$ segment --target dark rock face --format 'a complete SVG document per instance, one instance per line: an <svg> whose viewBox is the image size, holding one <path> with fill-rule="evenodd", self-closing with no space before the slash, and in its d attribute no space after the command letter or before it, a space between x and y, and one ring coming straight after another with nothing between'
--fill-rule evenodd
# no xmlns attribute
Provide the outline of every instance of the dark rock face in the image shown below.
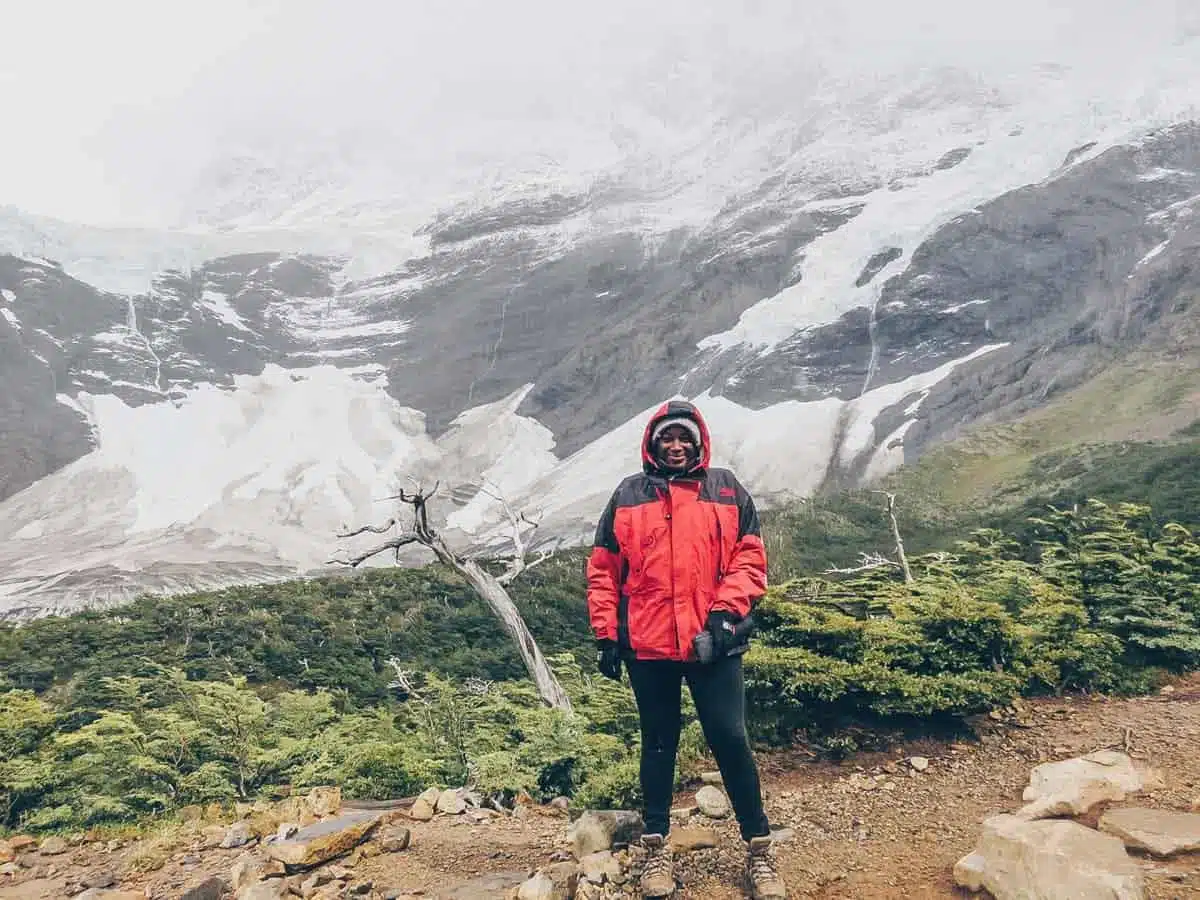
<svg viewBox="0 0 1200 900"><path fill-rule="evenodd" d="M658 247L647 247L638 236L625 234L587 241L549 259L535 240L516 234L436 255L421 265L450 276L437 276L404 299L404 310L412 322L403 350L389 365L390 390L401 402L425 410L430 431L438 434L462 408L499 399L527 383L537 384L519 411L534 417L555 432L561 453L569 453L624 421L634 411L675 390L681 368L687 365L700 338L731 326L745 309L787 285L798 249L855 216L862 206L788 216L776 212L772 231L732 250L730 235L764 227L763 214L736 218L717 230L694 237L679 235Z"/></svg>
<svg viewBox="0 0 1200 900"><path fill-rule="evenodd" d="M168 400L199 384L227 385L268 365L370 367L387 375L391 396L425 414L429 432L439 435L459 412L534 384L519 410L552 429L560 457L578 449L667 395L712 390L756 410L784 400L850 399L995 345L1006 345L965 365L926 393L884 410L875 424L879 442L914 418L902 441L908 459L974 421L1016 415L1089 376L1114 353L1151 338L1164 320L1196 313L1185 298L1196 293L1197 199L1200 195L1200 126L1185 124L1088 160L1080 159L1048 181L1006 194L947 224L915 250L903 272L878 285L875 279L905 251L884 245L845 283L879 291L875 307L854 309L833 322L796 333L765 355L740 347L717 354L697 351L697 341L730 328L747 308L799 281L805 248L815 239L855 220L879 182L813 188L776 175L728 205L706 230L647 238L633 231L589 232L574 221L601 201L620 201L620 185L601 185L587 195L555 195L478 210L452 210L429 225L430 253L379 279L346 281L342 260L268 253L223 257L186 272L162 273L150 294L128 297L97 291L48 263L0 257L0 379L0 500L87 452L92 443L85 415L63 400L83 391L114 394L131 405ZM961 165L972 150L964 146L943 156L933 171Z"/></svg>
<svg viewBox="0 0 1200 900"><path fill-rule="evenodd" d="M1018 415L1088 378L1115 355L1164 332L1155 327L1165 317L1185 316L1200 285L1200 126L1184 125L1161 132L1139 146L1115 148L1047 182L1011 192L946 225L917 249L908 268L884 284L874 310L853 309L836 322L800 332L765 356L728 353L704 370L698 381L717 377L725 397L758 409L786 399L852 398L867 390L925 372L991 345L1007 345L961 367L930 391L903 442L907 459L915 459L926 446L955 437L968 424ZM912 397L884 412L875 425L878 441L896 429ZM888 256L890 249L877 253L859 280Z"/></svg>
<svg viewBox="0 0 1200 900"><path fill-rule="evenodd" d="M51 264L0 256L0 340L0 476L0 499L10 495L86 453L92 445L90 428L83 413L56 399L60 395L72 395L79 389L71 370L82 369L86 384L93 357L98 351L115 360L122 346L99 340L98 335L119 334L126 303L122 298L103 294L70 277ZM124 361L133 362L132 351Z"/></svg>

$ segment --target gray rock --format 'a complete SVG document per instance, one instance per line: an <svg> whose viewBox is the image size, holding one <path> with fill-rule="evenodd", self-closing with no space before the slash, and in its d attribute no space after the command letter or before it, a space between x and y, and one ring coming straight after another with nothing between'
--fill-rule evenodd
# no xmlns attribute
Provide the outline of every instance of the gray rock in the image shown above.
<svg viewBox="0 0 1200 900"><path fill-rule="evenodd" d="M732 808L726 795L722 790L712 785L706 785L698 790L695 796L697 806L702 814L711 818L724 818L731 814Z"/></svg>
<svg viewBox="0 0 1200 900"><path fill-rule="evenodd" d="M236 900L281 900L289 895L289 887L286 879L277 878L253 883L242 888L235 895Z"/></svg>
<svg viewBox="0 0 1200 900"><path fill-rule="evenodd" d="M229 887L223 879L218 877L212 877L184 891L180 900L218 900L225 894Z"/></svg>
<svg viewBox="0 0 1200 900"><path fill-rule="evenodd" d="M1141 900L1145 895L1141 869L1126 853L1120 840L1090 829L1073 821L1031 821L1008 815L999 815L985 821L977 849L956 864L954 874L956 883L973 891L985 889L999 900Z"/></svg>
<svg viewBox="0 0 1200 900"><path fill-rule="evenodd" d="M1162 776L1157 771L1141 769L1125 754L1109 750L1101 750L1079 757L1037 765L1032 771L1029 783L1021 795L1027 804L1016 813L1021 817L1031 819L1083 814L1103 801L1122 801L1129 795L1161 784Z"/></svg>
<svg viewBox="0 0 1200 900"><path fill-rule="evenodd" d="M466 809L467 805L465 799L458 790L448 789L441 792L436 803L436 811L452 815L457 815L463 813Z"/></svg>
<svg viewBox="0 0 1200 900"><path fill-rule="evenodd" d="M254 838L249 824L245 822L237 822L228 828L223 839L220 843L220 847L224 849L229 849L241 847L250 842Z"/></svg>
<svg viewBox="0 0 1200 900"><path fill-rule="evenodd" d="M1200 849L1200 814L1163 810L1139 808L1108 809L1099 820L1099 829L1120 838L1128 847L1146 850L1156 857L1167 857Z"/></svg>
<svg viewBox="0 0 1200 900"><path fill-rule="evenodd" d="M611 851L605 850L585 855L579 861L580 872L586 880L595 884L602 884L607 880L611 880L620 873L620 865Z"/></svg>
<svg viewBox="0 0 1200 900"><path fill-rule="evenodd" d="M613 849L615 845L632 843L638 840L644 831L644 823L639 813L623 810L586 811L568 828L568 835L575 858L580 859L592 853Z"/></svg>

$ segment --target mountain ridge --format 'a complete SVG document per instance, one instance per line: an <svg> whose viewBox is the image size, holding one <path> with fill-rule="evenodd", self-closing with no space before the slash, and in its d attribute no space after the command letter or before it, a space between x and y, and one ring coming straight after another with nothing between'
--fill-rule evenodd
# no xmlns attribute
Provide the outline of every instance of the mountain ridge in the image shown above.
<svg viewBox="0 0 1200 900"><path fill-rule="evenodd" d="M149 293L126 295L96 290L49 263L0 256L0 376L26 387L5 411L0 448L0 535L7 543L1 605L22 614L90 602L112 581L118 599L138 590L139 571L155 586L184 581L190 568L207 584L321 569L339 526L375 517L397 479L450 477L457 487L448 525L467 546L493 547L505 537L501 509L479 490L483 478L521 508L541 508L545 541L584 541L612 480L634 467L642 417L666 395L697 399L717 425L717 459L736 467L766 504L885 475L977 423L1015 418L1095 376L1119 349L1170 352L1160 338L1189 316L1199 276L1190 261L1200 236L1200 125L1182 123L1122 144L1057 155L1052 174L953 215L938 212L917 243L889 241L873 230L905 191L926 192L928 202L977 193L999 158L988 147L940 152L910 183L798 189L778 174L733 203L704 230L645 236L588 225L599 211L569 194L447 215L431 224L429 251L382 276L353 278L346 257L262 252L222 257L157 276ZM840 291L798 317L788 310L835 277Z"/></svg>

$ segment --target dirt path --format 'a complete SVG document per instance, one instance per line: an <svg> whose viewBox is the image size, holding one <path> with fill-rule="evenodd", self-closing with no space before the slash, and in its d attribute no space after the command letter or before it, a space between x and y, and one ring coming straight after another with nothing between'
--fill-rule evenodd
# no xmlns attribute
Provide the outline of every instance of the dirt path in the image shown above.
<svg viewBox="0 0 1200 900"><path fill-rule="evenodd" d="M1018 710L1017 722L985 722L975 739L958 743L913 742L879 754L859 754L842 764L815 763L780 754L761 758L769 813L775 827L792 829L792 837L780 846L780 860L794 897L847 900L935 900L969 896L952 885L953 863L973 849L983 818L1017 808L1032 765L1106 747L1126 751L1141 763L1163 770L1167 788L1136 799L1136 804L1185 811L1200 802L1200 675L1175 683L1173 692L1123 701L1104 698L1032 701ZM354 879L372 881L379 895L429 895L489 873L524 872L566 856L566 815L541 807L524 809L522 815L473 825L464 816L410 824L413 842L407 851L361 860L354 869ZM729 900L746 896L737 886L743 854L732 821L716 822L722 845L679 857L684 886L680 896L697 900ZM195 883L207 873L226 874L241 851L177 849L163 867L144 875L120 877L121 888L153 897L179 897L182 886ZM1139 856L1147 875L1148 897L1157 900L1200 898L1200 852L1166 863ZM88 861L87 848L80 849L69 873L20 883L0 879L0 900L60 896L64 879L116 865L116 856ZM929 768L919 773L905 761L914 755L928 758ZM680 805L691 804L690 793L679 796ZM146 851L133 846L122 854Z"/></svg>

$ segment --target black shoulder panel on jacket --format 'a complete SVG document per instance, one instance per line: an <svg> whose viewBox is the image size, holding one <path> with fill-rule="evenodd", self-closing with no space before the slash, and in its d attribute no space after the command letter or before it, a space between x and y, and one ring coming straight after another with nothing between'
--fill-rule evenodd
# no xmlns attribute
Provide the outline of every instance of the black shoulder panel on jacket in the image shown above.
<svg viewBox="0 0 1200 900"><path fill-rule="evenodd" d="M616 493L616 507L631 507L655 502L660 499L660 493L653 480L644 474L635 474L624 479L618 487Z"/></svg>
<svg viewBox="0 0 1200 900"><path fill-rule="evenodd" d="M722 468L709 468L701 487L699 498L704 501L730 505L737 505L742 492L736 479L730 471Z"/></svg>
<svg viewBox="0 0 1200 900"><path fill-rule="evenodd" d="M710 468L701 489L700 499L710 502L737 506L739 511L739 539L747 535L760 535L761 528L754 501L749 493L730 470L718 468Z"/></svg>

